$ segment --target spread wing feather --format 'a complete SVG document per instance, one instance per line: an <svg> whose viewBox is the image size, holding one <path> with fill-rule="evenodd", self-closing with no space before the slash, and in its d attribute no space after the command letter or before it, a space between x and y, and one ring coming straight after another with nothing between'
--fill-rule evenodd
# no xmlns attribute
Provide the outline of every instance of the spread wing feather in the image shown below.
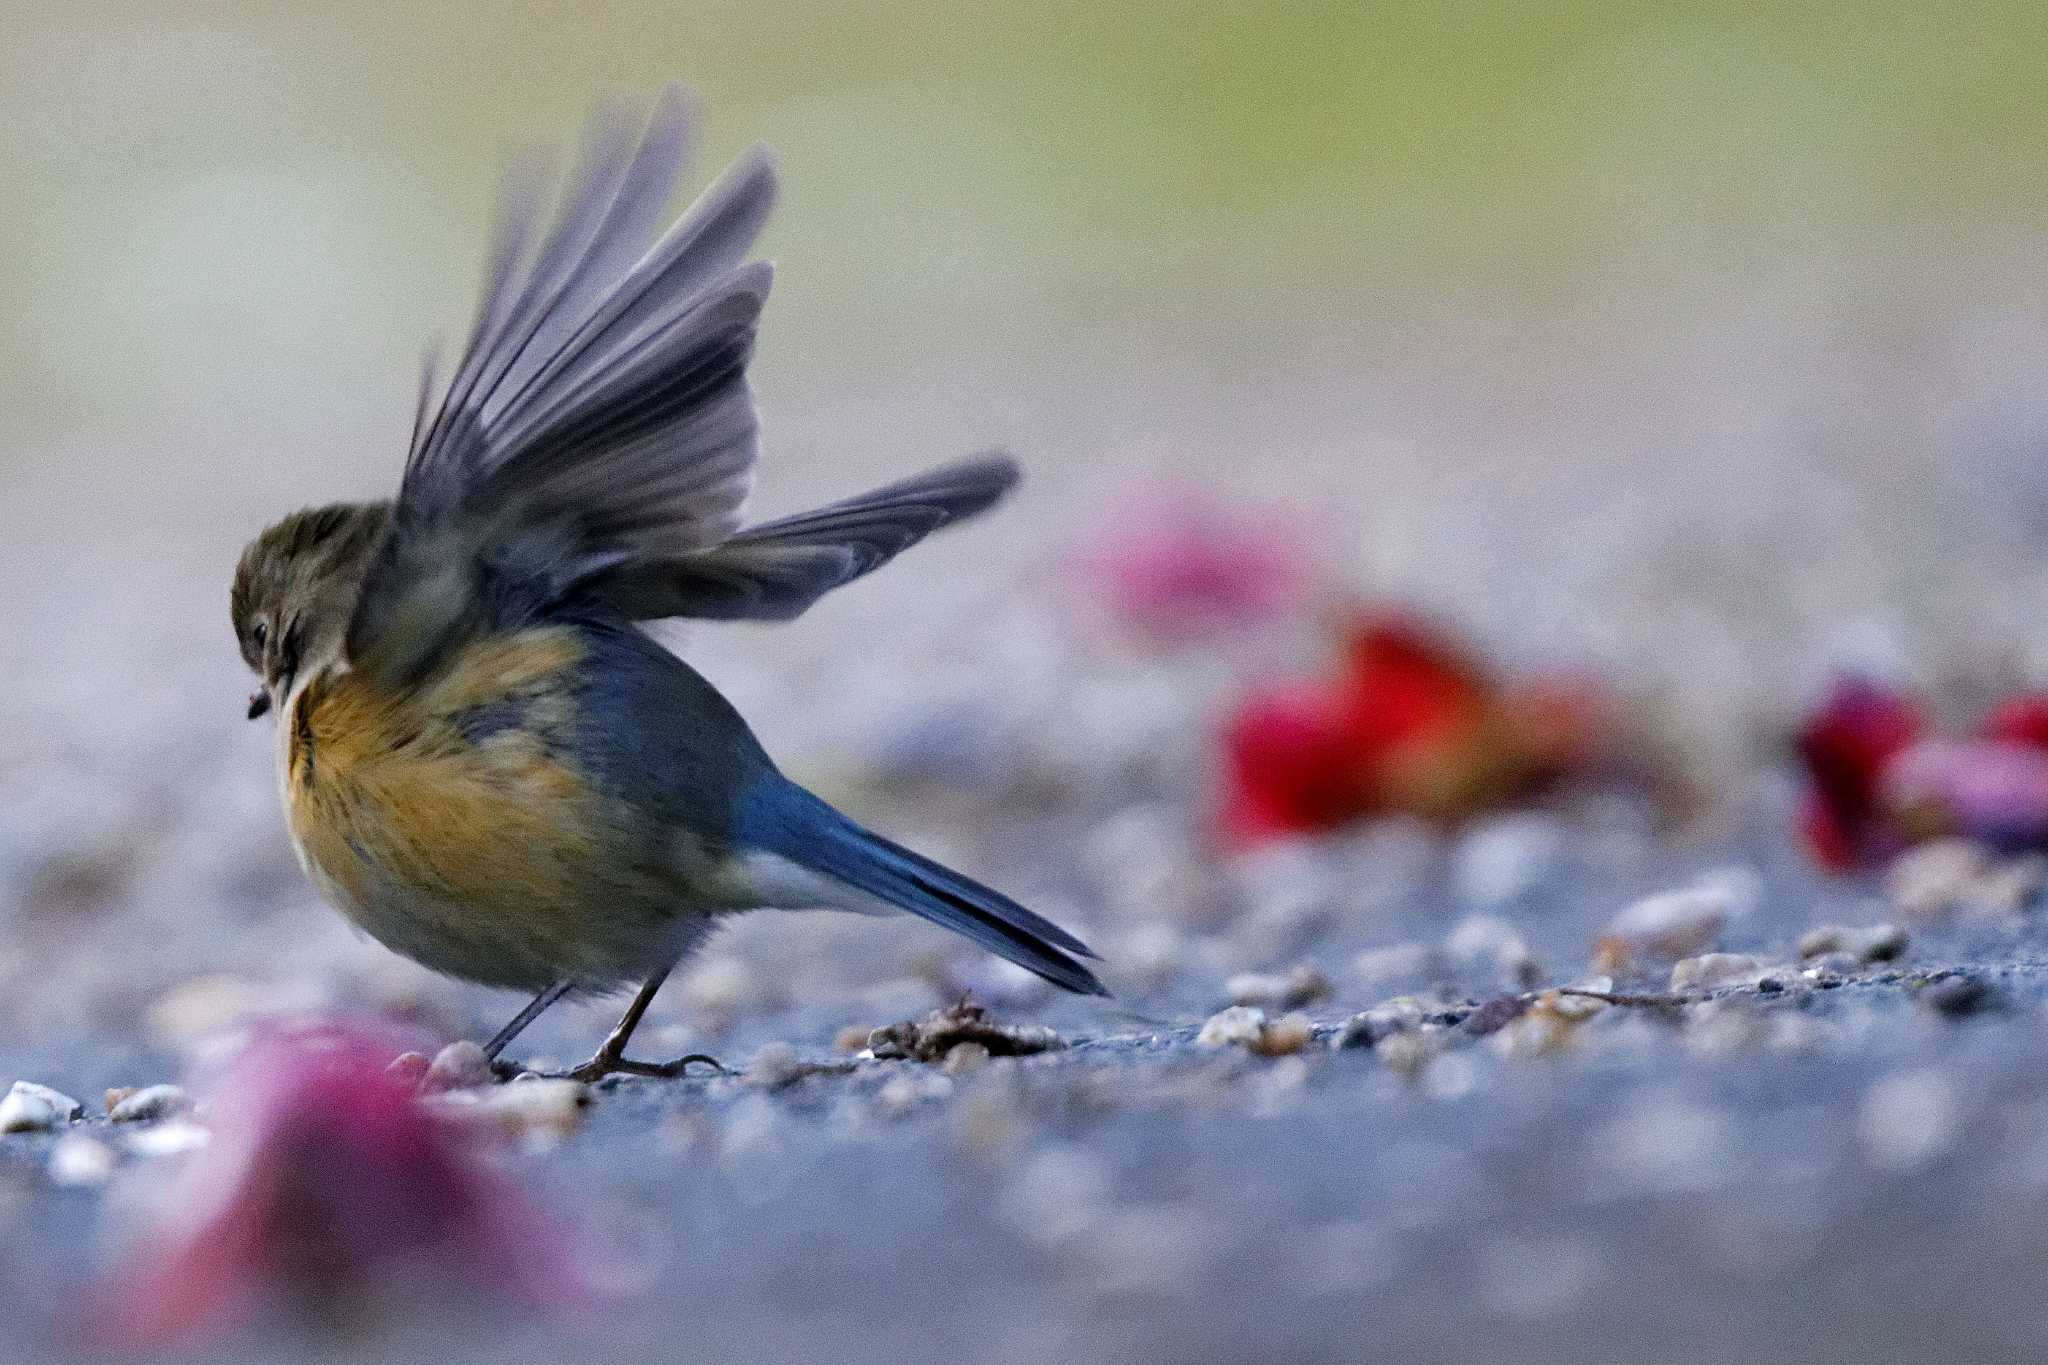
<svg viewBox="0 0 2048 1365"><path fill-rule="evenodd" d="M751 483L758 425L745 371L773 274L767 263L744 261L773 204L776 177L764 150L741 159L664 234L656 235L685 162L688 123L681 100L671 91L637 134L617 114L601 119L544 238L531 181L515 181L497 236L482 304L461 359L431 413L417 421L390 533L367 579L350 624L348 651L354 665L412 676L477 617L534 614L574 594L579 584L617 565L714 544L732 530Z"/></svg>
<svg viewBox="0 0 2048 1365"><path fill-rule="evenodd" d="M1018 482L1018 466L1006 455L988 455L950 464L814 511L755 525L714 546L665 560L635 562L601 578L596 585L606 602L634 618L686 617L723 620L787 620L796 617L826 593L877 568L931 532L990 507Z"/></svg>
<svg viewBox="0 0 2048 1365"><path fill-rule="evenodd" d="M660 230L686 161L690 130L681 98L670 91L639 129L616 112L599 120L546 230L533 177L514 178L496 237L481 305L460 359L437 399L428 367L392 521L352 613L346 647L352 665L404 682L422 675L452 642L472 631L518 624L567 607L595 607L634 619L687 616L721 619L790 619L831 589L872 570L930 532L988 507L1016 482L1016 465L1001 455L965 461L802 515L735 532L756 463L758 422L746 372L773 269L747 258L775 200L775 173L761 148L740 159L665 232Z"/></svg>

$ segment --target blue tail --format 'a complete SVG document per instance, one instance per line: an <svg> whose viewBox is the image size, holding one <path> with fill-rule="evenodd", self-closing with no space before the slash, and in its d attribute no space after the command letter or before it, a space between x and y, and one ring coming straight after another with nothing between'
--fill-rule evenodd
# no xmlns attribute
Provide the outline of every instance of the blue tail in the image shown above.
<svg viewBox="0 0 2048 1365"><path fill-rule="evenodd" d="M778 776L766 780L748 802L740 834L746 843L772 852L960 934L997 955L1071 992L1108 997L1109 991L1078 958L1097 958L1087 946L1054 924L994 890L861 827L816 796Z"/></svg>

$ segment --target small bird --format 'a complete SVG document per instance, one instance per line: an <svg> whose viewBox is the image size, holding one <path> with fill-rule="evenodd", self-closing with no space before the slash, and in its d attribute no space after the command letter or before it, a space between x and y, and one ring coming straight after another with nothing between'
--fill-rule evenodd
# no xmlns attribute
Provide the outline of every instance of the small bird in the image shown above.
<svg viewBox="0 0 2048 1365"><path fill-rule="evenodd" d="M615 1073L676 1077L694 1057L654 1064L625 1056L627 1041L665 978L725 915L760 908L910 911L1072 992L1106 996L1083 942L1002 894L866 829L783 775L726 698L637 624L665 618L784 621L935 531L988 509L1018 481L1017 465L1001 453L962 460L805 514L739 527L757 453L757 416L746 372L773 270L748 256L776 195L771 159L756 147L661 232L686 156L689 120L673 90L644 118L602 117L543 237L538 194L516 181L496 240L483 299L461 360L437 395L429 361L397 497L299 510L267 529L241 553L230 601L242 657L262 681L248 715L277 714L279 780L292 840L311 880L358 926L387 946L441 973L535 997L484 1048L493 1060L526 1025L563 996L638 992L577 1080Z"/></svg>

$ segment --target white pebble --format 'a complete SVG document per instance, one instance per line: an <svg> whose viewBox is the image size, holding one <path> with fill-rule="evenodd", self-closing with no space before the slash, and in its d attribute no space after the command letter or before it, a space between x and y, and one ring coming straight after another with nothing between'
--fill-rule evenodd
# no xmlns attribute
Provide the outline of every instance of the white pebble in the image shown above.
<svg viewBox="0 0 2048 1365"><path fill-rule="evenodd" d="M104 1184L111 1176L115 1163L115 1153L108 1145L83 1133L67 1133L56 1141L49 1153L47 1169L52 1182L61 1186L84 1187Z"/></svg>
<svg viewBox="0 0 2048 1365"><path fill-rule="evenodd" d="M1894 960L1903 954L1909 940L1906 930L1894 923L1860 927L1832 925L1817 928L1800 937L1797 948L1799 957L1803 960L1833 953L1845 953L1864 963Z"/></svg>
<svg viewBox="0 0 2048 1365"><path fill-rule="evenodd" d="M1264 1030L1266 1017L1262 1010L1247 1006L1233 1006L1217 1013L1206 1020L1195 1040L1199 1046L1216 1049L1232 1046L1250 1047L1257 1042Z"/></svg>
<svg viewBox="0 0 2048 1365"><path fill-rule="evenodd" d="M1960 1135L1960 1100L1955 1085L1946 1074L1934 1068L1895 1073L1876 1082L1867 1093L1858 1113L1857 1129L1870 1162L1882 1171L1905 1173L1921 1169L1945 1153Z"/></svg>
<svg viewBox="0 0 2048 1365"><path fill-rule="evenodd" d="M439 1051L428 1068L421 1087L429 1093L479 1088L490 1085L493 1079L491 1064L480 1045L466 1039L450 1043Z"/></svg>
<svg viewBox="0 0 2048 1365"><path fill-rule="evenodd" d="M1459 842L1452 859L1451 876L1456 896L1469 905L1488 910L1508 904L1529 892L1555 871L1567 842L1556 818L1534 812L1493 818L1477 826Z"/></svg>
<svg viewBox="0 0 2048 1365"><path fill-rule="evenodd" d="M185 1091L179 1085L159 1084L142 1088L123 1098L109 1109L108 1118L113 1123L143 1122L161 1119L185 1112L189 1107L189 1100Z"/></svg>
<svg viewBox="0 0 2048 1365"><path fill-rule="evenodd" d="M1727 953L1709 953L1683 959L1673 965L1669 988L1674 992L1709 991L1731 986L1754 984L1767 970L1752 956Z"/></svg>
<svg viewBox="0 0 2048 1365"><path fill-rule="evenodd" d="M1596 962L1601 971L1624 970L1643 958L1674 960L1698 954L1713 946L1727 918L1731 896L1723 886L1704 886L1656 894L1639 900L1626 907L1609 922L1596 945Z"/></svg>
<svg viewBox="0 0 2048 1365"><path fill-rule="evenodd" d="M125 1139L126 1150L138 1156L151 1157L178 1155L204 1146L212 1139L210 1130L198 1123L185 1119L173 1119L130 1132Z"/></svg>
<svg viewBox="0 0 2048 1365"><path fill-rule="evenodd" d="M82 1116L83 1107L78 1101L51 1088L33 1082L17 1081L0 1101L0 1133L47 1131Z"/></svg>

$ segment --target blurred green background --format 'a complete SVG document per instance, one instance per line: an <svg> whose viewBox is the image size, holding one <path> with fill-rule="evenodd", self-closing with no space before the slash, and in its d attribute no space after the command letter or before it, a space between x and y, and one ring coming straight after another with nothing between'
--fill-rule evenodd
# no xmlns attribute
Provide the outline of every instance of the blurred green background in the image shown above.
<svg viewBox="0 0 2048 1365"><path fill-rule="evenodd" d="M2001 516L2034 506L2048 312L2039 241L2048 218L2048 8L2033 4L855 5L766 4L9 6L0 83L0 515L25 592L0 625L85 669L109 636L224 646L217 596L240 540L288 505L384 488L396 468L419 351L464 325L500 166L517 150L569 148L596 101L678 80L698 95L709 167L757 138L779 149L787 192L766 246L782 267L757 370L769 430L762 503L780 510L982 444L1011 443L1036 479L976 550L934 546L934 574L1022 564L1147 470L1293 498L1319 515L1339 560L1366 582L1442 601L1498 635L1609 659L1712 634L1716 676L1748 678L1758 653L1800 665L1835 618L1873 612L1909 636L2010 641L2011 621L1987 604L2036 585L2029 524ZM851 593L851 613L911 595L879 582ZM123 581L152 595L145 614L114 591Z"/></svg>

